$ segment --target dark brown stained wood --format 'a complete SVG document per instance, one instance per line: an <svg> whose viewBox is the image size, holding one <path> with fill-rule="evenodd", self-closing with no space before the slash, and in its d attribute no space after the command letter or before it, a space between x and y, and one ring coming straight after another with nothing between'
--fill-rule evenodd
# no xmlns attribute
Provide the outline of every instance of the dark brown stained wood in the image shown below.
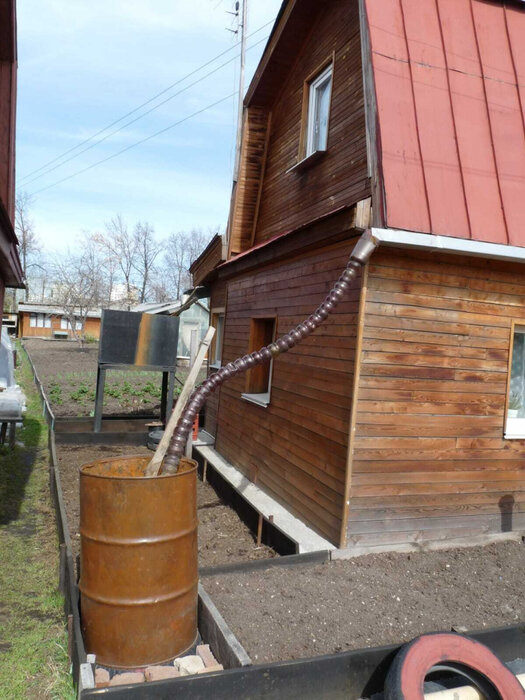
<svg viewBox="0 0 525 700"><path fill-rule="evenodd" d="M297 55L305 41L311 32L312 25L320 12L326 12L331 0L287 0L282 6L262 58L246 94L245 104L251 105L254 101L258 104L267 105L271 103L282 83L282 76L296 59Z"/></svg>
<svg viewBox="0 0 525 700"><path fill-rule="evenodd" d="M0 198L13 224L14 221L15 155L16 82L16 13L14 0L0 0Z"/></svg>
<svg viewBox="0 0 525 700"><path fill-rule="evenodd" d="M271 104L272 120L254 241L258 243L286 230L293 230L308 220L312 221L344 205L354 204L370 195L366 153L366 136L361 61L358 6L356 1L332 0L318 17L310 16L310 32L286 71L281 72L279 93ZM333 55L335 56L330 121L327 152L316 163L301 171L289 171L300 159L300 143L304 82L312 72Z"/></svg>
<svg viewBox="0 0 525 700"><path fill-rule="evenodd" d="M347 531L348 545L381 544L423 541L517 529L525 525L525 440L503 439L511 333L514 320L525 319L525 277L522 266L495 261L383 249L375 253L369 265L365 314L352 467L352 483Z"/></svg>
<svg viewBox="0 0 525 700"><path fill-rule="evenodd" d="M196 260L192 264L190 268L194 286L198 286L206 282L217 266L226 259L226 254L224 240L221 235L215 235L206 248Z"/></svg>
<svg viewBox="0 0 525 700"><path fill-rule="evenodd" d="M14 221L14 150L16 87L16 64L8 61L0 61L0 198L12 222Z"/></svg>
<svg viewBox="0 0 525 700"><path fill-rule="evenodd" d="M267 109L255 106L245 108L239 174L235 194L232 213L230 221L228 257L235 255L249 248L253 242L253 231L260 200L260 183L264 170L271 114Z"/></svg>
<svg viewBox="0 0 525 700"><path fill-rule="evenodd" d="M377 227L383 227L386 216L384 196L384 190L382 184L381 159L381 151L379 135L380 131L379 127L374 75L372 68L370 38L365 5L365 0L359 0L359 9L361 44L361 54L363 78L367 144L368 166L368 173L371 178L371 191L374 204L372 212L373 225Z"/></svg>
<svg viewBox="0 0 525 700"><path fill-rule="evenodd" d="M245 402L240 396L245 390L245 378L239 375L223 385L221 392L216 444L218 451L252 480L268 491L327 538L338 544L344 509L348 428L352 399L356 326L359 301L359 288L352 291L320 329L298 346L274 360L270 405L265 408ZM277 318L277 336L282 335L307 317L322 300L344 267L355 241L348 241L307 252L228 280L228 297L224 343L224 362L232 361L249 350L250 329L253 317Z"/></svg>

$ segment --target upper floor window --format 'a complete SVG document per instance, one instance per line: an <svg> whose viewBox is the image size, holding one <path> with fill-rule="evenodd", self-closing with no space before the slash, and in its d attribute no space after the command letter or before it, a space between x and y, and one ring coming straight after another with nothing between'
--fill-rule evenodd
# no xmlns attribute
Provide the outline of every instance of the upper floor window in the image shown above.
<svg viewBox="0 0 525 700"><path fill-rule="evenodd" d="M306 142L306 147L305 158L318 151L323 151L327 149L328 130L332 85L333 65L331 64L309 82L308 97L308 108Z"/></svg>

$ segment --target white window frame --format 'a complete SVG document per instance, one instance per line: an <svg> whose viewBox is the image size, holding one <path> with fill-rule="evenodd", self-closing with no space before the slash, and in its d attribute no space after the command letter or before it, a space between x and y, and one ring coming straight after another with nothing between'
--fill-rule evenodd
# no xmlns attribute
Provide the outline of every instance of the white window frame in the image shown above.
<svg viewBox="0 0 525 700"><path fill-rule="evenodd" d="M305 159L317 152L322 152L327 150L329 123L333 77L333 63L330 63L320 74L309 83L308 110ZM328 112L326 116L327 121L326 138L324 143L318 143L317 138L316 126L319 122L319 95L321 90L326 84L328 82L328 95L327 106Z"/></svg>
<svg viewBox="0 0 525 700"><path fill-rule="evenodd" d="M212 349L213 351L210 361L209 367L213 369L219 369L222 365L222 353L224 334L225 316L225 312L224 308L211 309L211 314L212 324L216 331L213 341Z"/></svg>
<svg viewBox="0 0 525 700"><path fill-rule="evenodd" d="M36 328L37 326L37 314L35 313L30 313L30 328Z"/></svg>
<svg viewBox="0 0 525 700"><path fill-rule="evenodd" d="M516 334L525 335L525 323L514 322L512 326L511 331L511 345L509 355L509 364L508 381L506 401L504 439L525 439L525 417L522 418L512 415L513 410L509 406L511 395L512 363L514 348L514 338ZM525 362L522 370L525 377Z"/></svg>

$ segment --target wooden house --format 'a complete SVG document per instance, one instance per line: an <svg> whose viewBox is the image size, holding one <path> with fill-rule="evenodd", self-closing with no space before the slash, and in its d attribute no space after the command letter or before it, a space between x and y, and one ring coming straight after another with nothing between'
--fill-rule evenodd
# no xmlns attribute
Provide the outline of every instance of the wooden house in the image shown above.
<svg viewBox="0 0 525 700"><path fill-rule="evenodd" d="M215 240L193 265L194 283L210 286L212 319L219 333L212 359L225 364L286 332L313 312L339 275L358 237L369 228L379 244L357 284L320 329L264 370L236 376L208 401L207 430L214 438L214 452L337 547L392 546L467 538L470 543L485 535L525 529L525 46L525 3L508 0L289 0L285 1L245 99L240 174L233 193L227 241Z"/></svg>
<svg viewBox="0 0 525 700"><path fill-rule="evenodd" d="M22 338L34 338L76 339L73 330L82 331L82 321L80 314L74 321L76 329L72 329L72 320L69 313L59 306L41 303L18 303L18 336ZM100 336L101 320L101 309L88 312L85 318L84 334L98 340Z"/></svg>
<svg viewBox="0 0 525 700"><path fill-rule="evenodd" d="M17 248L18 241L13 229L15 204L15 125L16 103L16 72L17 68L16 45L16 23L15 0L0 0L0 303L2 309L5 287L23 288L23 275Z"/></svg>

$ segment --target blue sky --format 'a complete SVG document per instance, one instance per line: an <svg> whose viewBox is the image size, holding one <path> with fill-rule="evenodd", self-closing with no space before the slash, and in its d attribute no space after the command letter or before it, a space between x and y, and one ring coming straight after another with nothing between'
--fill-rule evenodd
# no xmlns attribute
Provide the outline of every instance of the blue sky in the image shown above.
<svg viewBox="0 0 525 700"><path fill-rule="evenodd" d="M152 113L51 172L30 173L86 139L239 41L226 27L234 27L235 21L227 12L233 10L234 0L27 0L18 0L18 37L17 188L34 195L33 216L37 233L47 248L66 248L80 232L102 230L105 221L120 212L131 224L140 219L152 223L160 239L175 231L226 225L233 169L237 100L234 96L139 146L62 183L53 184L234 93L238 85L238 59L167 102ZM274 19L282 0L252 0L249 4L248 34ZM239 54L237 47L110 130L117 128ZM247 85L264 47L264 41L247 53ZM271 24L248 39L248 47L265 38L271 30Z"/></svg>

